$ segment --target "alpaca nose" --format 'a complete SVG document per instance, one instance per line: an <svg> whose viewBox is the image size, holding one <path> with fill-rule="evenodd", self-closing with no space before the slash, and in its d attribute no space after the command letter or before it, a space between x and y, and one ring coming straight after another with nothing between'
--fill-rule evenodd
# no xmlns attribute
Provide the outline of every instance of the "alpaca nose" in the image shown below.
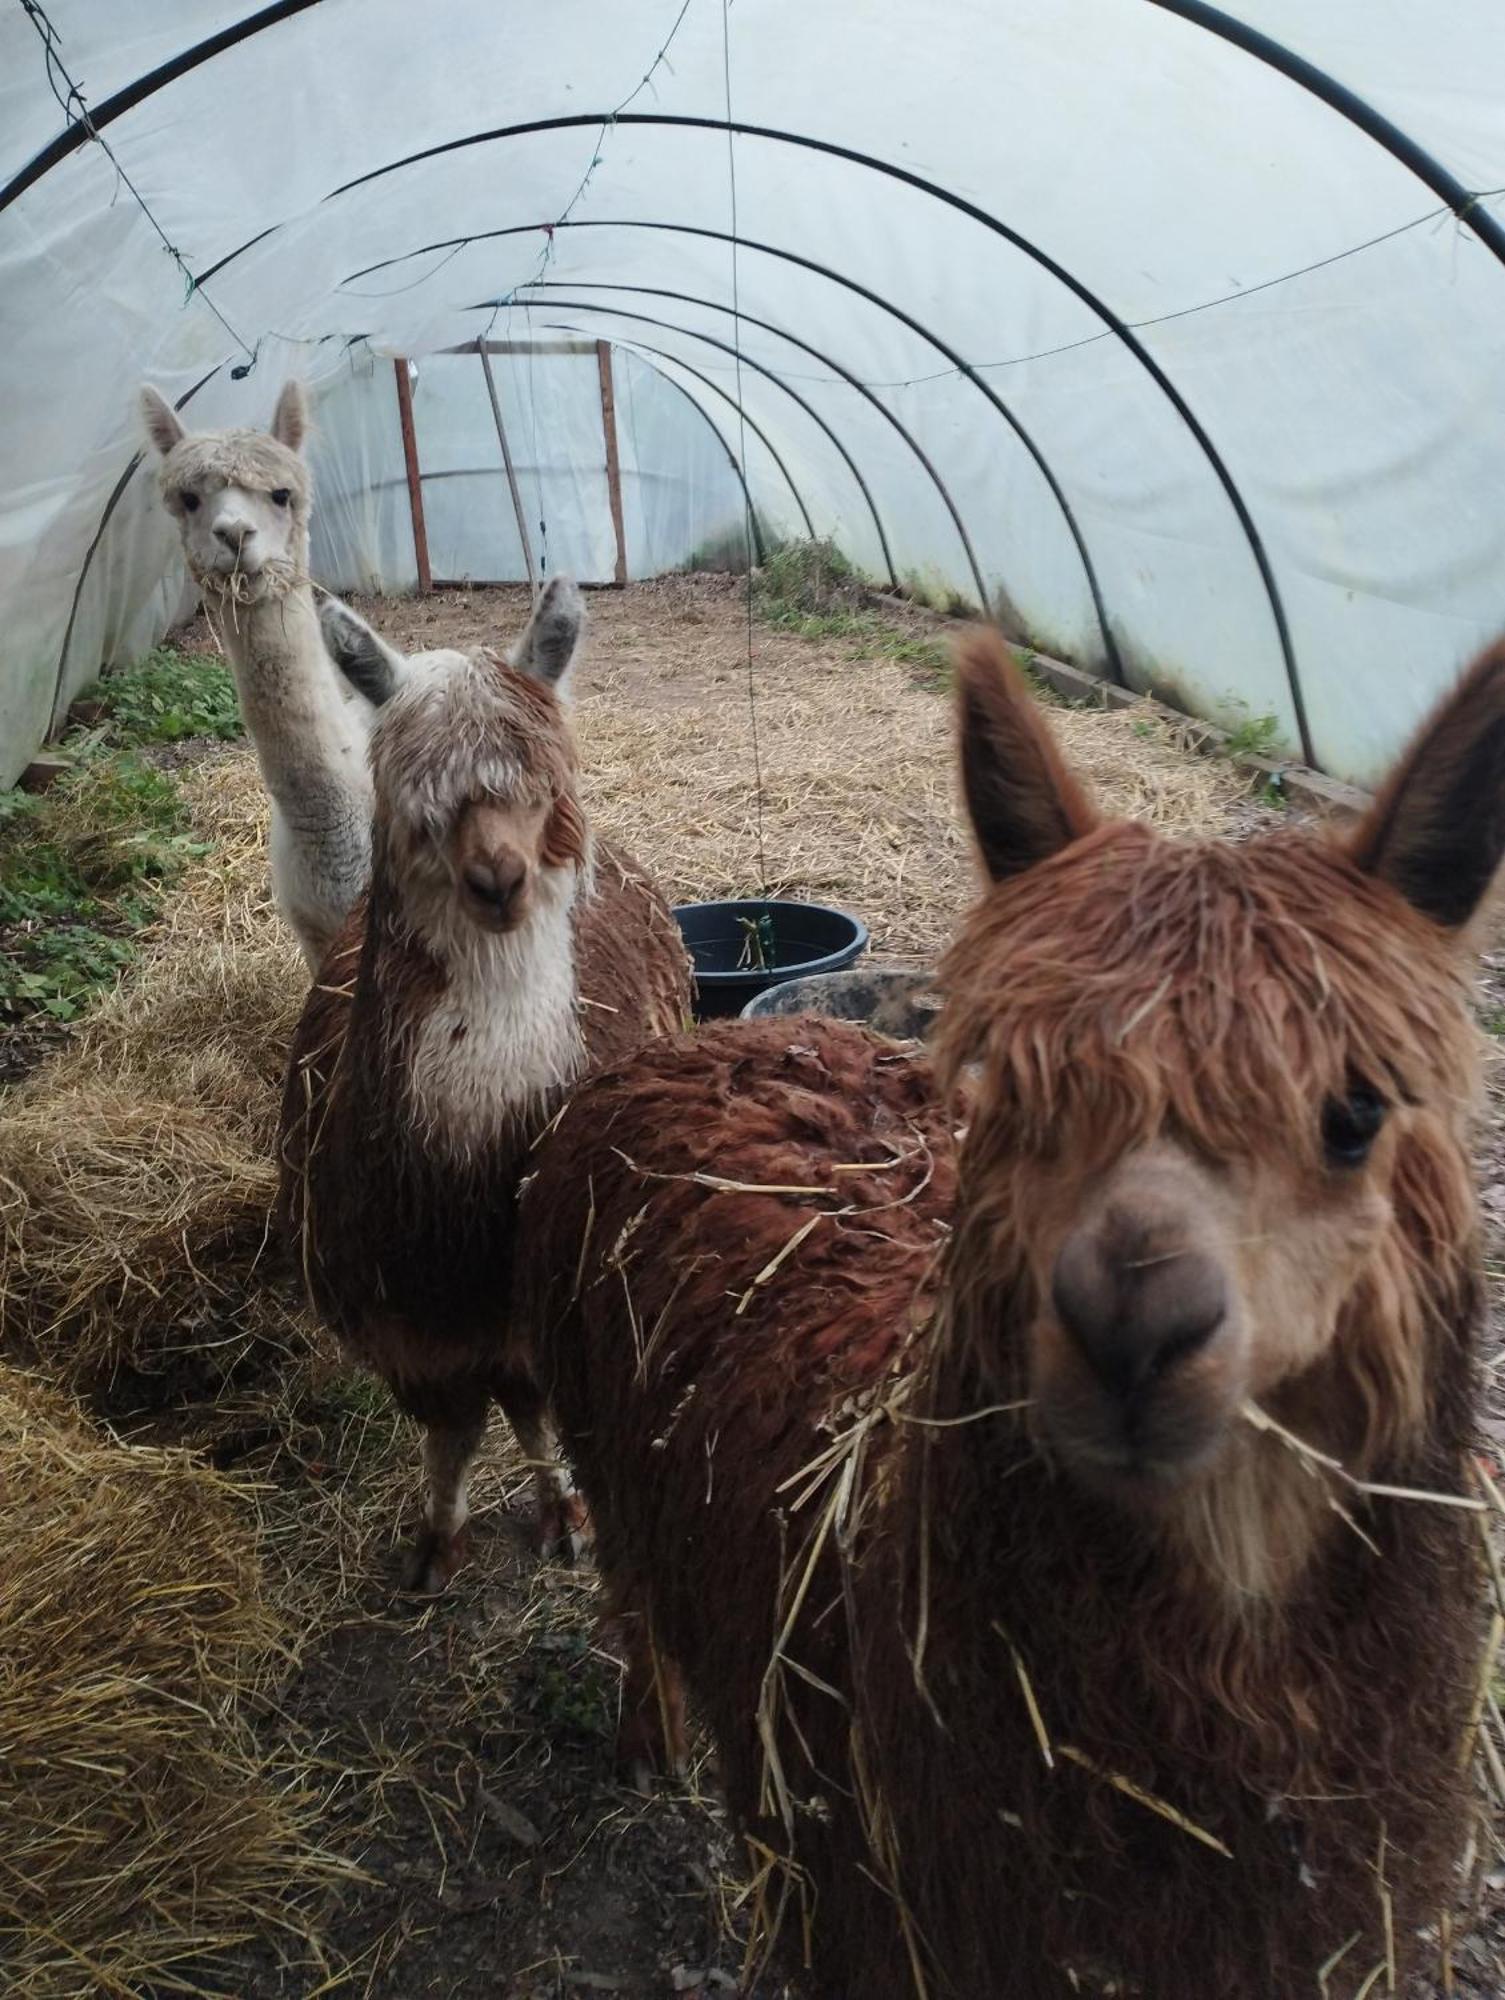
<svg viewBox="0 0 1505 2000"><path fill-rule="evenodd" d="M252 538L255 533L254 525L246 522L231 521L216 524L214 534L221 544L234 553L239 553Z"/></svg>
<svg viewBox="0 0 1505 2000"><path fill-rule="evenodd" d="M1137 1398L1203 1349L1222 1326L1229 1309L1228 1281L1218 1260L1191 1245L1168 1244L1120 1217L1108 1217L1103 1223L1075 1231L1059 1253L1052 1280L1052 1301L1061 1324L1105 1389L1123 1402Z"/></svg>
<svg viewBox="0 0 1505 2000"><path fill-rule="evenodd" d="M468 892L494 916L505 917L511 913L526 876L526 862L520 854L504 850L468 860L463 868L463 879Z"/></svg>

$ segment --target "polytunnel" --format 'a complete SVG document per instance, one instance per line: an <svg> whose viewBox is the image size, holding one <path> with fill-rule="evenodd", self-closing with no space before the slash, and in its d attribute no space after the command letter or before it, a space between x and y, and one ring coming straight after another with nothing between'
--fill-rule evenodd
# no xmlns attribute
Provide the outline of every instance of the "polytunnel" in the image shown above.
<svg viewBox="0 0 1505 2000"><path fill-rule="evenodd" d="M789 0L635 0L479 9L463 0L285 0L252 10L207 0L12 0L0 17L0 295L8 389L0 498L0 780L9 782L98 669L153 642L184 603L179 547L142 471L136 387L151 380L199 427L264 423L287 375L313 392L320 581L400 591L434 576L522 577L528 559L603 583L667 570L742 535L829 536L878 584L926 583L993 610L1038 649L1222 721L1258 720L1280 751L1365 783L1468 653L1505 621L1505 17L1481 0L1435 9L1413 1L1024 0L814 7ZM486 370L516 459L515 508L498 454Z"/></svg>

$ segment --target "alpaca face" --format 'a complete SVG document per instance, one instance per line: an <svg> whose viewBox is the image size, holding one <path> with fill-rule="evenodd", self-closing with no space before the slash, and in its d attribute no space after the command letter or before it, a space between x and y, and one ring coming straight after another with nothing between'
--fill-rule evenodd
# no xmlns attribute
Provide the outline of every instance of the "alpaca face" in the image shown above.
<svg viewBox="0 0 1505 2000"><path fill-rule="evenodd" d="M1327 846L1286 835L1242 849L1183 847L1124 826L1103 829L994 893L976 920L1000 953L986 1010L962 1003L984 1055L967 1155L1021 1314L1014 1343L994 1357L1034 1401L1045 1438L1086 1479L1150 1499L1214 1469L1252 1401L1301 1430L1340 1345L1372 1385L1374 1424L1355 1398L1342 1448L1367 1454L1421 1421L1426 1313L1408 1274L1419 1226L1410 1187L1420 1146L1435 1163L1440 1186L1460 1191L1436 1216L1444 1243L1460 1246L1467 1229L1465 1112L1472 1090L1471 1046L1453 957Z"/></svg>
<svg viewBox="0 0 1505 2000"><path fill-rule="evenodd" d="M586 832L575 797L575 751L565 712L550 687L481 648L476 653L434 652L409 659L404 684L382 711L372 742L378 852L414 927L433 941L462 939L467 932L505 934L524 928L537 910L568 902L587 856Z"/></svg>
<svg viewBox="0 0 1505 2000"><path fill-rule="evenodd" d="M536 898L536 882L545 864L543 853L553 810L552 801L499 803L480 798L463 808L443 851L458 911L484 930L503 934L517 929L529 916Z"/></svg>
<svg viewBox="0 0 1505 2000"><path fill-rule="evenodd" d="M165 507L177 522L190 572L200 584L248 603L278 592L306 573L311 482L300 449L307 427L300 390L290 383L281 395L270 433L241 430L190 435L170 407L151 388L143 391L143 411L151 438L160 455L159 482Z"/></svg>
<svg viewBox="0 0 1505 2000"><path fill-rule="evenodd" d="M1207 1489L1243 1478L1262 1415L1339 1456L1352 1472L1405 1455L1426 1417L1431 1343L1474 1224L1466 1142L1475 1068L1457 932L1492 877L1505 833L1497 805L1505 779L1505 652L1480 667L1349 842L1288 830L1239 846L1173 843L1138 825L1102 823L1064 769L1029 698L988 658L963 661L963 762L968 798L992 884L947 960L939 1053L953 1084L969 1072L970 1101L955 1268L962 1331L1001 1393L1031 1398L1045 1443L1078 1477L1139 1507L1206 1506ZM1273 1446L1298 1485L1307 1469Z"/></svg>

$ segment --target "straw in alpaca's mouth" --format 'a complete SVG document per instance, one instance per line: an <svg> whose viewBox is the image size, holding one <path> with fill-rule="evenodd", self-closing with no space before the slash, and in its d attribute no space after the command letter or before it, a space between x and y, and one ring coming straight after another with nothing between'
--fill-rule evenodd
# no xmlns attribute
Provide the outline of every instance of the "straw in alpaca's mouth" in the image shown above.
<svg viewBox="0 0 1505 2000"><path fill-rule="evenodd" d="M287 595L307 580L306 572L289 557L267 557L253 569L243 568L238 554L229 566L190 564L193 577L205 597L231 607L251 604Z"/></svg>

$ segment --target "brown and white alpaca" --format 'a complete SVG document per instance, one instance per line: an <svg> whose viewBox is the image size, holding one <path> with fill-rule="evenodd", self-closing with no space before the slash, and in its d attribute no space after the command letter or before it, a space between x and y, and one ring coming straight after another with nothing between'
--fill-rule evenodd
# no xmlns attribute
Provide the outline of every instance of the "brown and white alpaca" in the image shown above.
<svg viewBox="0 0 1505 2000"><path fill-rule="evenodd" d="M1241 846L1168 841L1146 826L1098 818L991 633L961 652L961 768L989 886L945 961L937 1066L829 1021L729 1023L659 1044L580 1088L542 1146L521 1209L520 1310L540 1329L563 1440L576 1461L615 1608L635 1620L623 1753L678 1727L677 1665L713 1733L733 1811L774 1871L762 1900L809 1949L820 1996L1057 2000L1091 1991L1166 2000L1277 2000L1395 1990L1451 1896L1468 1818L1469 1721L1480 1668L1478 1524L1467 1497L1480 1280L1466 1135L1475 1079L1463 935L1505 847L1505 646L1481 660L1423 732L1358 830L1344 838L1286 827Z"/></svg>
<svg viewBox="0 0 1505 2000"><path fill-rule="evenodd" d="M491 652L429 654L383 709L370 745L375 794L371 880L310 995L294 1041L282 1115L282 1212L316 1309L424 1428L428 1523L413 1561L413 1587L438 1589L461 1560L467 1474L493 1399L501 1404L538 1475L541 1532L550 1544L580 1524L580 1510L554 1453L523 1324L509 1311L516 1193L533 1142L571 1085L591 1064L620 1060L646 1038L684 1024L689 973L677 926L655 887L625 855L592 839L578 801L575 740L557 687L570 663L581 614L572 585L545 597L514 667ZM337 647L379 643L341 606L330 630Z"/></svg>
<svg viewBox="0 0 1505 2000"><path fill-rule="evenodd" d="M270 433L241 429L191 435L156 389L145 387L140 397L147 431L160 456L159 481L164 504L178 524L187 563L234 674L242 714L271 800L270 861L274 895L312 970L316 972L369 873L371 794L366 748L375 709L334 667L321 636L318 608L307 568L312 481L301 450L308 426L302 389L290 381L279 395Z"/></svg>

